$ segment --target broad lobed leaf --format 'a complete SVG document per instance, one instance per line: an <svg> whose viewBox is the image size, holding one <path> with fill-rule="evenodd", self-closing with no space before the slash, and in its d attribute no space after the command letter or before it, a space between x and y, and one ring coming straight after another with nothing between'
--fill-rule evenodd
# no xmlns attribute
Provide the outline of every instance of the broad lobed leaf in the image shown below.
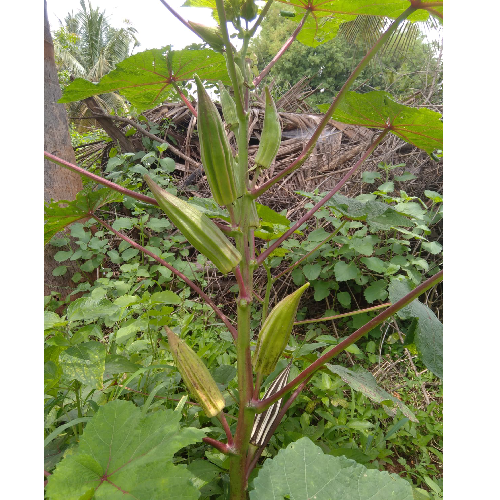
<svg viewBox="0 0 500 500"><path fill-rule="evenodd" d="M187 469L172 465L172 456L181 448L201 441L205 434L205 430L192 428L179 428L181 413L172 410L158 411L145 416L131 401L115 400L101 407L98 412L86 426L77 449L74 453L67 456L58 464L55 471L48 481L46 492L49 500L78 500L82 497L111 500L122 498L145 500L165 500L173 498L185 500L197 499L200 494L190 481L194 477Z"/></svg>
<svg viewBox="0 0 500 500"><path fill-rule="evenodd" d="M373 469L369 469L358 463L342 456L338 457L327 455L307 437L303 437L282 450L272 459L267 459L254 482L254 488L250 493L250 500L280 500L287 498L298 500L386 500L390 499L399 500L413 500L411 484L395 474L391 474Z"/></svg>

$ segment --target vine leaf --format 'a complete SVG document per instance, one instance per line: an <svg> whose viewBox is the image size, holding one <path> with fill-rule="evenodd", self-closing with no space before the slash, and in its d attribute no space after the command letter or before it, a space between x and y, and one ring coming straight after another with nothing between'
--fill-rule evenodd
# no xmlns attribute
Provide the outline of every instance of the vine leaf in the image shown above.
<svg viewBox="0 0 500 500"><path fill-rule="evenodd" d="M400 104L394 101L390 94L383 91L373 91L365 94L359 94L355 92L347 92L334 113L332 118L343 123L359 125L374 128L384 129L389 128L392 133L430 154L437 149L443 149L443 126L441 114L425 108L414 108ZM329 104L317 106L323 112L327 111Z"/></svg>
<svg viewBox="0 0 500 500"><path fill-rule="evenodd" d="M329 500L333 499L352 500L386 500L390 498L400 500L413 500L412 488L410 483L397 475L379 471L375 469L368 469L362 465L343 456L338 457L327 455L306 436L292 443L285 449L281 449L273 459L267 459L254 482L254 490L250 491L250 500L276 500L285 498L292 498L296 500Z"/></svg>
<svg viewBox="0 0 500 500"><path fill-rule="evenodd" d="M106 347L102 344L96 341L90 341L69 348L62 352L59 357L59 363L65 376L72 380L76 379L83 384L98 390L102 389L106 354Z"/></svg>
<svg viewBox="0 0 500 500"><path fill-rule="evenodd" d="M410 5L407 0L377 0L369 2L365 0L334 0L327 2L323 0L278 0L282 3L296 9L309 11L309 16L296 39L307 46L315 47L330 40L336 36L342 23L353 21L359 15L369 15L395 19L405 11ZM427 21L429 14L425 9L419 9L407 18L413 22ZM301 21L302 16L299 15L289 20L297 23Z"/></svg>
<svg viewBox="0 0 500 500"><path fill-rule="evenodd" d="M360 367L355 370L353 370L337 365L326 364L325 366L332 372L336 374L354 390L362 393L371 400L377 403L392 401L401 411L404 415L414 422L419 422L414 414L410 411L408 407L398 399L387 392L377 384L376 380L370 372ZM390 407L386 404L382 404L385 410L391 416L396 416L396 409Z"/></svg>
<svg viewBox="0 0 500 500"><path fill-rule="evenodd" d="M417 299L415 299L407 306L398 311L397 315L403 320L408 319L418 318L418 323L412 332L413 338L413 342L418 350L424 365L434 374L442 379L443 375L443 326L431 309ZM401 278L391 280L389 287L389 299L393 304L409 293L412 289L407 279Z"/></svg>
<svg viewBox="0 0 500 500"><path fill-rule="evenodd" d="M49 478L46 491L49 500L78 500L82 498L101 500L112 500L120 498L142 500L164 500L175 498L185 500L198 499L199 493L191 482L193 476L187 469L172 465L172 456L181 448L201 441L205 434L205 430L188 427L179 429L181 413L172 410L158 411L145 415L131 401L115 400L99 408L96 415L88 422L80 440L77 450L63 459Z"/></svg>
<svg viewBox="0 0 500 500"><path fill-rule="evenodd" d="M176 92L173 84L177 82L181 83L192 78L196 72L202 80L221 81L229 83L224 56L210 49L195 50L185 49L179 51L171 50L169 45L160 49L151 49L132 55L118 64L114 70L104 76L98 84L79 78L66 87L62 97L58 102L65 103L81 100L91 96L117 91L127 99L138 112L151 108L174 96Z"/></svg>
<svg viewBox="0 0 500 500"><path fill-rule="evenodd" d="M72 223L83 218L91 216L92 212L105 205L113 202L117 202L123 200L123 195L109 188L101 188L91 192L92 186L88 187L78 193L74 201L62 200L45 203L44 245L48 243L54 235Z"/></svg>

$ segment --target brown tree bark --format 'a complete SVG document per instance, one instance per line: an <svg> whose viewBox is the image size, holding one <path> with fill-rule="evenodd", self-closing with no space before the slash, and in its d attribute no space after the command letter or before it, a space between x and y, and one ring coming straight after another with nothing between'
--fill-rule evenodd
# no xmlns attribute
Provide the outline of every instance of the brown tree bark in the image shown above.
<svg viewBox="0 0 500 500"><path fill-rule="evenodd" d="M72 163L76 163L75 155L71 143L66 110L63 104L57 103L61 96L61 90L59 85L54 57L54 49L47 14L47 4L45 0L44 39L44 149L49 152ZM77 194L82 188L82 181L80 175L63 168L44 159L44 201L57 200L74 200ZM69 268L67 274L55 278L52 274L53 269L60 265L53 258L55 253L60 249L47 244L44 251L44 295L50 295L51 291L60 292L64 299L74 286L71 277L79 268L73 262L65 263ZM74 269L70 267L73 263Z"/></svg>

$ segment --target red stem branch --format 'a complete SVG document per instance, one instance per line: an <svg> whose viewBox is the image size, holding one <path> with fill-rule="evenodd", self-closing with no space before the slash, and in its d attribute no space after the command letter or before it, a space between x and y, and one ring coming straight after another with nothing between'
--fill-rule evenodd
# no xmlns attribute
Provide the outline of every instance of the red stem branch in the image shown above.
<svg viewBox="0 0 500 500"><path fill-rule="evenodd" d="M439 283L443 278L443 270L428 279L394 304L371 320L336 346L331 350L319 358L282 389L272 396L263 400L254 402L255 407L259 413L264 411L280 398L314 373L326 363L371 330L386 320L398 311L407 305L425 291Z"/></svg>
<svg viewBox="0 0 500 500"><path fill-rule="evenodd" d="M226 444L212 438L208 437L204 437L202 440L206 443L212 446L221 452L227 455L231 453L230 447Z"/></svg>
<svg viewBox="0 0 500 500"><path fill-rule="evenodd" d="M237 329L231 324L229 320L219 308L215 304L209 296L204 292L193 282L182 273L164 260L154 254L122 233L114 229L108 224L93 213L90 215L102 225L119 237L134 247L155 260L160 264L164 266L174 273L174 274L181 279L205 300L205 302L209 305L225 324L228 328L232 335L235 341L237 337Z"/></svg>
<svg viewBox="0 0 500 500"><path fill-rule="evenodd" d="M234 445L233 437L229 426L225 416L224 412L221 411L217 416L223 427L227 437L228 442L227 443L229 447L233 447Z"/></svg>
<svg viewBox="0 0 500 500"><path fill-rule="evenodd" d="M190 110L195 117L197 118L197 113L193 106L182 92L178 86L175 81L172 81L172 84L183 101Z"/></svg>
<svg viewBox="0 0 500 500"><path fill-rule="evenodd" d="M261 253L257 259L257 263L260 265L270 254L277 247L291 235L305 222L311 218L314 213L318 210L335 194L340 190L347 181L359 168L371 154L378 145L389 132L389 129L385 129L373 143L365 153L334 188L319 202L301 218L288 230L262 253Z"/></svg>
<svg viewBox="0 0 500 500"><path fill-rule="evenodd" d="M53 162L63 167L79 173L101 184L140 201L158 206L157 202L155 199L127 189L119 185L101 177L89 172L82 168L68 162L45 151L44 152L44 157Z"/></svg>
<svg viewBox="0 0 500 500"><path fill-rule="evenodd" d="M288 49L295 39L305 23L310 11L307 11L299 24L290 37L270 62L258 76L253 80L253 83L256 87L269 72L276 63Z"/></svg>

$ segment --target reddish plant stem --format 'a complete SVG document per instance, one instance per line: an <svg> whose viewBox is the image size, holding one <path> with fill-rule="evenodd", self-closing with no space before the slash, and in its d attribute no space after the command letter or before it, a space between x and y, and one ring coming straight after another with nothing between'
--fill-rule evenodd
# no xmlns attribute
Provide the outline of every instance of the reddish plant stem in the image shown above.
<svg viewBox="0 0 500 500"><path fill-rule="evenodd" d="M401 14L391 25L385 33L381 36L356 67L344 84L334 99L331 105L313 134L301 153L294 162L280 173L259 187L251 191L252 196L257 197L261 195L274 184L302 165L308 157L326 125L331 118L336 108L355 80L382 46L394 32L400 24L418 8L412 5Z"/></svg>
<svg viewBox="0 0 500 500"><path fill-rule="evenodd" d="M398 311L407 305L427 290L442 281L443 277L443 270L428 279L394 304L371 320L336 346L331 350L319 358L293 380L282 389L272 396L263 400L254 402L254 406L259 414L265 410L284 395L306 379L334 357L356 341L368 332L386 320Z"/></svg>
<svg viewBox="0 0 500 500"><path fill-rule="evenodd" d="M265 439L263 443L256 451L247 467L247 481L250 474L255 467L263 451L269 442L276 429L291 405L309 382L313 376L312 374L298 386L289 398L285 403L281 409L267 433Z"/></svg>
<svg viewBox="0 0 500 500"><path fill-rule="evenodd" d="M205 42L200 36L189 24L185 19L167 4L164 0L160 0L160 1L171 13L173 15L186 27L195 34L201 39Z"/></svg>
<svg viewBox="0 0 500 500"><path fill-rule="evenodd" d="M240 291L240 298L243 298L247 300L251 299L248 294L246 290L243 278L239 267L234 268L234 272Z"/></svg>
<svg viewBox="0 0 500 500"><path fill-rule="evenodd" d="M229 320L219 308L215 304L208 295L204 292L193 282L182 273L165 261L123 234L115 230L108 224L93 213L91 215L94 219L116 235L134 247L152 258L162 265L172 271L175 275L181 279L197 293L198 293L220 318L228 328L232 335L235 342L237 338L237 329L231 324Z"/></svg>
<svg viewBox="0 0 500 500"><path fill-rule="evenodd" d="M295 40L297 36L302 28L310 12L311 11L307 10L299 24L290 37L270 62L258 76L253 80L253 83L256 87L269 72L276 63L283 55L288 49Z"/></svg>
<svg viewBox="0 0 500 500"><path fill-rule="evenodd" d="M45 470L44 471L44 476L47 477L53 474L51 474L51 473Z"/></svg>
<svg viewBox="0 0 500 500"><path fill-rule="evenodd" d="M44 156L51 161L65 168L67 168L91 179L100 184L108 187L133 198L143 202L158 206L158 202L155 199L127 189L121 186L96 175L89 172L84 169L59 158L45 151L44 152ZM223 232L229 233L233 230L226 225L213 221Z"/></svg>
<svg viewBox="0 0 500 500"><path fill-rule="evenodd" d="M234 445L233 437L229 426L225 416L224 412L221 411L217 416L223 427L226 434L227 440L227 445L232 448Z"/></svg>
<svg viewBox="0 0 500 500"><path fill-rule="evenodd" d="M212 438L208 437L204 437L202 440L206 443L212 446L221 452L227 455L231 453L232 451L228 445Z"/></svg>
<svg viewBox="0 0 500 500"><path fill-rule="evenodd" d="M382 132L365 153L333 189L319 202L301 218L288 230L262 253L261 253L257 259L257 263L260 265L270 254L277 247L291 235L303 224L312 217L312 215L324 205L332 196L338 192L366 160L378 145L389 132L388 128Z"/></svg>
<svg viewBox="0 0 500 500"><path fill-rule="evenodd" d="M172 84L183 101L190 110L195 117L197 118L197 112L189 101L179 88L175 81L172 81Z"/></svg>
<svg viewBox="0 0 500 500"><path fill-rule="evenodd" d="M158 204L155 199L127 189L106 179L89 172L82 168L68 162L45 151L44 152L44 157L53 162L63 167L79 173L101 184L140 201L158 206Z"/></svg>
<svg viewBox="0 0 500 500"><path fill-rule="evenodd" d="M391 306L391 302L383 304L355 311L332 316L300 321L297 321L292 324L296 325L305 324L318 322L325 321L342 318L344 317L348 317L367 312L377 310L382 308Z"/></svg>

